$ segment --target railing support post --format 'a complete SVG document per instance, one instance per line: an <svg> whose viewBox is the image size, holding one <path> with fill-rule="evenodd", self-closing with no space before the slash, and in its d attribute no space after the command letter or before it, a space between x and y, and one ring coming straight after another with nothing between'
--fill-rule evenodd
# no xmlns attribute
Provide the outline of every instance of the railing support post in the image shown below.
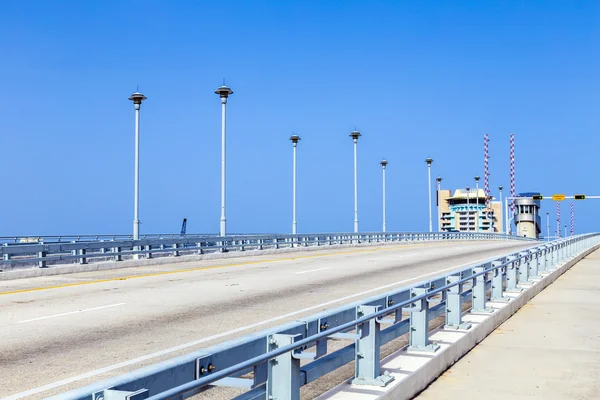
<svg viewBox="0 0 600 400"><path fill-rule="evenodd" d="M281 355L269 361L268 366L268 374L266 399L296 400L300 400L300 360L294 357L293 351ZM274 334L268 338L268 350L272 351L293 343L298 339L302 339L302 335L294 335Z"/></svg>
<svg viewBox="0 0 600 400"><path fill-rule="evenodd" d="M46 268L47 266L46 261L42 260L38 261L38 267L41 268ZM44 251L41 251L37 252L37 257L39 258L43 258L46 256L46 252Z"/></svg>
<svg viewBox="0 0 600 400"><path fill-rule="evenodd" d="M529 281L534 281L532 280L540 279L541 277L538 272L539 266L539 257L540 255L538 251L534 252L536 253L530 253L530 261L531 259L529 266Z"/></svg>
<svg viewBox="0 0 600 400"><path fill-rule="evenodd" d="M173 243L175 244L172 244L172 248L174 249L172 252L172 256L176 257L180 255L178 248L178 244L177 243Z"/></svg>
<svg viewBox="0 0 600 400"><path fill-rule="evenodd" d="M434 352L438 350L440 346L434 343L429 343L428 320L428 313L429 305L427 299L423 298L411 304L411 306L408 310L410 314L409 346L407 350L418 351ZM427 293L428 289L424 288L411 288L411 297L415 297Z"/></svg>
<svg viewBox="0 0 600 400"><path fill-rule="evenodd" d="M529 252L522 252L518 254L522 257L519 260L519 275L518 284L527 284L527 283L529 279L529 259L530 255Z"/></svg>
<svg viewBox="0 0 600 400"><path fill-rule="evenodd" d="M151 252L152 248L152 246L151 245L147 245L145 246L146 254L146 258L148 259L152 259L153 257L153 253Z"/></svg>
<svg viewBox="0 0 600 400"><path fill-rule="evenodd" d="M461 284L457 284L448 289L446 296L446 323L443 329L463 329L465 330L471 328L471 324L466 322L462 322L462 299L461 297L463 285ZM455 283L461 279L461 275L451 275L446 278L446 283L449 284Z"/></svg>
<svg viewBox="0 0 600 400"><path fill-rule="evenodd" d="M381 374L380 359L380 324L375 318L361 324L357 328L357 333L360 337L355 343L355 377L352 381L352 384L359 385L366 385L383 387L395 379L387 373ZM378 311L380 306L359 306L357 309L357 318L373 314Z"/></svg>
<svg viewBox="0 0 600 400"><path fill-rule="evenodd" d="M87 262L87 260L85 256L86 252L86 249L80 249L79 252L79 257L80 255L79 262L81 264L86 264Z"/></svg>
<svg viewBox="0 0 600 400"><path fill-rule="evenodd" d="M112 249L113 253L116 253L114 257L114 260L117 261L122 261L122 255L120 254L121 252L121 247L113 247Z"/></svg>
<svg viewBox="0 0 600 400"><path fill-rule="evenodd" d="M486 307L486 275L484 267L474 267L473 270L473 274L476 275L482 273L481 275L476 276L473 280L472 294L473 298L472 303L472 312L483 313L493 313L495 309Z"/></svg>
<svg viewBox="0 0 600 400"><path fill-rule="evenodd" d="M491 301L502 302L508 302L511 298L504 296L504 272L503 270L507 267L499 267L497 266L502 265L502 261L492 261L492 267L498 267L493 270L492 285L492 292Z"/></svg>

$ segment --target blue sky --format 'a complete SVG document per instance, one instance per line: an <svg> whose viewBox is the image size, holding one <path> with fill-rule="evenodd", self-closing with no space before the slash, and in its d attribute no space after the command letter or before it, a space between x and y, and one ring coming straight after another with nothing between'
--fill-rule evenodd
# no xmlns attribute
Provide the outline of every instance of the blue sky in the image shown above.
<svg viewBox="0 0 600 400"><path fill-rule="evenodd" d="M517 190L572 194L576 192L599 195L596 160L599 144L600 3L595 1L319 1L214 1L5 1L0 2L0 132L2 184L0 234L128 233L132 230L134 118L129 95L138 87L149 98L142 106L140 217L142 233L178 232L183 217L188 217L188 232L218 232L220 207L220 102L214 91L224 80L235 92L228 102L228 231L233 232L289 232L291 228L291 132L299 133L298 232L351 231L353 220L352 142L348 135L356 127L363 134L359 143L359 217L361 231L381 230L381 158L388 158L388 230L428 230L426 156L434 157L433 176L442 175L445 188L465 187L483 172L483 134L490 134L491 187L509 186L509 133L516 133ZM577 232L598 230L599 207L595 201L577 202ZM568 220L568 203L563 204L563 221ZM553 217L556 204L545 202Z"/></svg>

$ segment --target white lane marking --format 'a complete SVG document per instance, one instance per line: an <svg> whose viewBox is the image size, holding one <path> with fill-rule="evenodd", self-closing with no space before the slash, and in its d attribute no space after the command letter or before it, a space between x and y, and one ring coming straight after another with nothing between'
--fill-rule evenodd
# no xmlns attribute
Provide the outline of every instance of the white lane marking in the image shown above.
<svg viewBox="0 0 600 400"><path fill-rule="evenodd" d="M313 272L325 270L331 269L331 267L325 267L327 268L314 269L312 270L302 271L294 273L294 275L301 274L303 274Z"/></svg>
<svg viewBox="0 0 600 400"><path fill-rule="evenodd" d="M408 282L420 279L443 272L486 261L495 258L492 256L486 258L421 275L416 277L389 284L340 298L275 317L242 327L237 328L195 341L183 344L167 349L109 366L39 387L4 398L3 400L16 400L50 390L121 368L140 363L150 359L158 357L190 347L237 333L299 314L350 299Z"/></svg>
<svg viewBox="0 0 600 400"><path fill-rule="evenodd" d="M59 314L36 318L32 319L19 321L18 323L26 323L43 320L53 318L76 314L84 312L94 311L104 309L120 306L127 304L125 303L117 303L119 304L115 304L86 309L63 313Z"/></svg>

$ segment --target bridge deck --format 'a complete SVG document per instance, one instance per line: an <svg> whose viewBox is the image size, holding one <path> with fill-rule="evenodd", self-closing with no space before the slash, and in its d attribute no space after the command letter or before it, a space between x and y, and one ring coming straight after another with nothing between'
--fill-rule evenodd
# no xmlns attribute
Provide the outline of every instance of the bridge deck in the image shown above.
<svg viewBox="0 0 600 400"><path fill-rule="evenodd" d="M34 278L0 282L0 381L0 397L11 399L45 397L179 355L289 321L438 274L462 265L531 246L529 242L478 242L440 242L320 251L303 254L286 254L143 267ZM215 398L231 398L233 393L220 389L215 391ZM343 375L339 381L331 380L333 386L347 378ZM201 398L212 398L207 391ZM319 393L310 393L309 399Z"/></svg>
<svg viewBox="0 0 600 400"><path fill-rule="evenodd" d="M499 400L504 399L591 399L600 397L600 315L597 310L600 305L600 249L573 267L503 324L435 381L416 398L420 400L447 398Z"/></svg>

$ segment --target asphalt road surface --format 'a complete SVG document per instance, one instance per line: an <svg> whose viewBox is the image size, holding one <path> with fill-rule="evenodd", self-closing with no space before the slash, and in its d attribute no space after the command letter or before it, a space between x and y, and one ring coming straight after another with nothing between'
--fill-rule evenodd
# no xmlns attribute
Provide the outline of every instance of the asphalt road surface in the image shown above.
<svg viewBox="0 0 600 400"><path fill-rule="evenodd" d="M0 282L0 397L8 399L43 398L167 359L334 307L433 276L441 272L534 245L532 242L447 242L393 245L260 256L133 268L34 278Z"/></svg>

